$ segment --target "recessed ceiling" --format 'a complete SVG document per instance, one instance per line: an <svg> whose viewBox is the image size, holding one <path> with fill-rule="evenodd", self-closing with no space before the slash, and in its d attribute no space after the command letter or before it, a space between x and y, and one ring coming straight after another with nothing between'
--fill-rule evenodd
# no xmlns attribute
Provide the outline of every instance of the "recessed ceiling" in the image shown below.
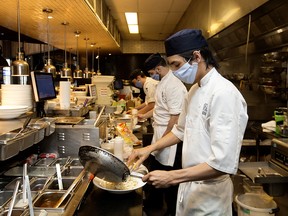
<svg viewBox="0 0 288 216"><path fill-rule="evenodd" d="M38 41L47 42L47 14L41 11L45 8L49 8L53 10L52 17L54 18L49 21L50 31L50 44L57 48L64 49L64 26L60 24L65 21L70 22L66 29L66 49L76 50L76 41L74 33L77 30L81 31L78 43L80 53L86 50L86 44L85 37L89 38L88 45L95 42L97 47L101 47L101 52L121 53L121 49L103 26L97 19L84 0L63 0L59 1L53 0L40 0L34 1L30 0L20 1L21 33ZM179 21L190 4L191 0L106 0L105 1L113 18L114 18L120 32L122 40L146 40L159 41L163 40L173 33ZM0 0L1 5L0 10L0 25L10 30L17 32L17 0ZM138 12L138 17L140 34L133 35L128 33L124 12ZM0 32L0 38L9 40L9 36L1 35ZM14 37L10 36L10 40ZM23 36L21 39L24 40Z"/></svg>
<svg viewBox="0 0 288 216"><path fill-rule="evenodd" d="M173 33L178 23L192 0L133 0L135 1L127 0L106 0L106 3L116 21L116 23L121 33L122 38L125 40L164 40ZM129 33L124 14L126 12L137 12L138 14L139 29L140 33L135 35Z"/></svg>

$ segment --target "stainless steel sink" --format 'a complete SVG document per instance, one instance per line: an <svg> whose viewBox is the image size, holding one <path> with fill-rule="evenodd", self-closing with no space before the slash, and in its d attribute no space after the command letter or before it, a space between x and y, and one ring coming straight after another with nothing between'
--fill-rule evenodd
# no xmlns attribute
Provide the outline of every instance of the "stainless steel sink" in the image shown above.
<svg viewBox="0 0 288 216"><path fill-rule="evenodd" d="M25 215L25 210L21 209L13 209L11 215L12 216L20 216ZM4 211L0 213L0 216L4 216L8 215L8 213L9 209L4 209L6 210L2 210Z"/></svg>
<svg viewBox="0 0 288 216"><path fill-rule="evenodd" d="M74 180L74 178L62 178L63 190L67 190L72 184ZM54 180L50 182L47 187L48 190L59 190L59 188L58 179L52 179Z"/></svg>
<svg viewBox="0 0 288 216"><path fill-rule="evenodd" d="M56 168L52 167L38 166L30 166L32 167L28 167L27 172L29 176L38 177L48 177L54 175L56 172ZM3 174L6 176L22 176L23 174L23 168L22 166L18 166L10 169Z"/></svg>
<svg viewBox="0 0 288 216"><path fill-rule="evenodd" d="M0 136L0 160L2 161L10 158L16 155L20 152L20 149L23 144L23 138L22 140L23 135L19 135L18 137L15 137L17 133L15 131L14 133L10 132Z"/></svg>
<svg viewBox="0 0 288 216"><path fill-rule="evenodd" d="M54 160L52 164L49 166L54 166L58 163L61 165L59 166L63 166L68 162L68 158L59 158L55 160Z"/></svg>
<svg viewBox="0 0 288 216"><path fill-rule="evenodd" d="M68 167L64 169L61 174L63 175L61 176L72 177L77 177L83 169L83 167Z"/></svg>
<svg viewBox="0 0 288 216"><path fill-rule="evenodd" d="M73 167L74 166L78 166L83 167L83 166L80 161L79 159L72 159L71 163L70 161L70 166Z"/></svg>
<svg viewBox="0 0 288 216"><path fill-rule="evenodd" d="M54 208L54 207L59 199L63 196L65 192L56 192L48 191L39 195L36 199L34 203L34 207L36 210L43 209L50 211L58 211L63 212L65 209L70 200L73 195L74 194L68 194L68 195L62 203L59 208Z"/></svg>
<svg viewBox="0 0 288 216"><path fill-rule="evenodd" d="M27 197L27 202L24 202L23 199L23 193L18 193L16 196L15 201L14 208L21 209L26 209L24 208L28 207L28 199ZM32 201L34 200L38 193L39 192L31 191L31 195ZM7 203L6 207L9 207L10 205L11 200Z"/></svg>
<svg viewBox="0 0 288 216"><path fill-rule="evenodd" d="M45 127L45 136L49 136L55 132L55 129L56 125L55 127L56 118L48 117L44 117L44 118L37 120L36 123L44 123L48 126Z"/></svg>
<svg viewBox="0 0 288 216"><path fill-rule="evenodd" d="M20 189L22 188L23 180L23 178L21 177L16 177L18 178L14 178L11 182L6 185L4 189L9 191L9 190L13 191L16 185L16 182L19 181L20 181L19 188Z"/></svg>
<svg viewBox="0 0 288 216"><path fill-rule="evenodd" d="M0 208L2 208L9 200L12 196L13 194L13 190L9 191L0 191Z"/></svg>
<svg viewBox="0 0 288 216"><path fill-rule="evenodd" d="M31 191L41 191L43 189L44 185L46 182L46 180L49 178L35 178L37 179L33 179L30 184Z"/></svg>
<svg viewBox="0 0 288 216"><path fill-rule="evenodd" d="M20 151L22 151L32 146L33 146L35 138L36 134L37 136L38 130L35 128L29 128L27 127L21 134L21 138L23 142L21 142L20 149ZM14 133L18 133L21 129L21 128L11 131Z"/></svg>
<svg viewBox="0 0 288 216"><path fill-rule="evenodd" d="M36 166L48 166L52 164L55 160L54 158L42 158L36 162L35 165Z"/></svg>

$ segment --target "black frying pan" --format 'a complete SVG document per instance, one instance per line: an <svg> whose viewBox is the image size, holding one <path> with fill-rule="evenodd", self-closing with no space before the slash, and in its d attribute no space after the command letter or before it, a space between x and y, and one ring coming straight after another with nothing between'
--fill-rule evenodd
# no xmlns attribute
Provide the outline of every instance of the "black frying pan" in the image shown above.
<svg viewBox="0 0 288 216"><path fill-rule="evenodd" d="M93 174L99 178L103 179L110 182L119 182L123 181L130 175L130 171L126 164L109 152L98 147L92 146L81 146L79 149L79 153L78 153L81 164L83 165L85 169Z"/></svg>

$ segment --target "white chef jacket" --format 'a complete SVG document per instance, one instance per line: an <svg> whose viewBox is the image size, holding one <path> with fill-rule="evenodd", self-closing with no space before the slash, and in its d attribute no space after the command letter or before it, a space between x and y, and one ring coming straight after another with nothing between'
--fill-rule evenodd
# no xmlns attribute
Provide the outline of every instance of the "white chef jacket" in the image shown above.
<svg viewBox="0 0 288 216"><path fill-rule="evenodd" d="M155 100L155 104L153 112L154 124L153 122L154 133L153 137L152 142L153 143L160 139L163 135L166 130L168 123L170 119L171 115L177 115L181 113L182 108L184 101L185 96L187 93L186 87L184 85L179 79L174 76L171 70L161 79L156 89ZM151 153L155 156L157 161L164 165L169 166L173 166L175 158L177 147L175 144L174 146L168 147L159 151Z"/></svg>
<svg viewBox="0 0 288 216"><path fill-rule="evenodd" d="M150 77L146 77L146 80L143 86L143 88L145 95L145 103L147 104L153 102L155 102L155 94L156 88L159 82L160 81L155 80Z"/></svg>
<svg viewBox="0 0 288 216"><path fill-rule="evenodd" d="M196 84L192 86L186 98L183 110L179 117L178 124L173 127L172 131L179 139L183 140L182 163L183 168L194 166L205 162L213 168L228 174L235 174L238 168L238 164L242 141L248 119L247 110L247 105L243 97L236 87L231 82L224 78L214 68L200 80L200 87ZM210 188L207 185L207 193L203 193L199 188L201 184L196 184L199 182L193 182L181 183L178 191L177 214L183 216L197 211L202 208L201 212L213 215L230 215L226 211L231 205L232 197L231 180L230 179L213 184ZM219 193L220 198L210 196L208 191L213 188ZM203 200L202 207L200 202L194 205L186 200L196 198ZM222 206L223 212L216 213L215 206ZM226 183L227 189L223 190Z"/></svg>

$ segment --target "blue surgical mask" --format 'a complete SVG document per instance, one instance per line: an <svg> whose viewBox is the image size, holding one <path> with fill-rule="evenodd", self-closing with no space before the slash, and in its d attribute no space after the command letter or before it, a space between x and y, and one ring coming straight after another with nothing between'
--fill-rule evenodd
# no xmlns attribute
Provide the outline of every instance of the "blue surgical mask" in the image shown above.
<svg viewBox="0 0 288 216"><path fill-rule="evenodd" d="M156 73L154 74L153 75L152 73L151 78L158 81L160 80L160 75Z"/></svg>
<svg viewBox="0 0 288 216"><path fill-rule="evenodd" d="M141 81L137 80L135 84L135 87L139 88L143 88L143 83L142 85Z"/></svg>
<svg viewBox="0 0 288 216"><path fill-rule="evenodd" d="M198 64L197 62L193 62L191 66L187 61L184 65L177 70L172 72L174 73L173 74L179 79L185 83L189 84L193 84L195 80L196 75L198 68Z"/></svg>

